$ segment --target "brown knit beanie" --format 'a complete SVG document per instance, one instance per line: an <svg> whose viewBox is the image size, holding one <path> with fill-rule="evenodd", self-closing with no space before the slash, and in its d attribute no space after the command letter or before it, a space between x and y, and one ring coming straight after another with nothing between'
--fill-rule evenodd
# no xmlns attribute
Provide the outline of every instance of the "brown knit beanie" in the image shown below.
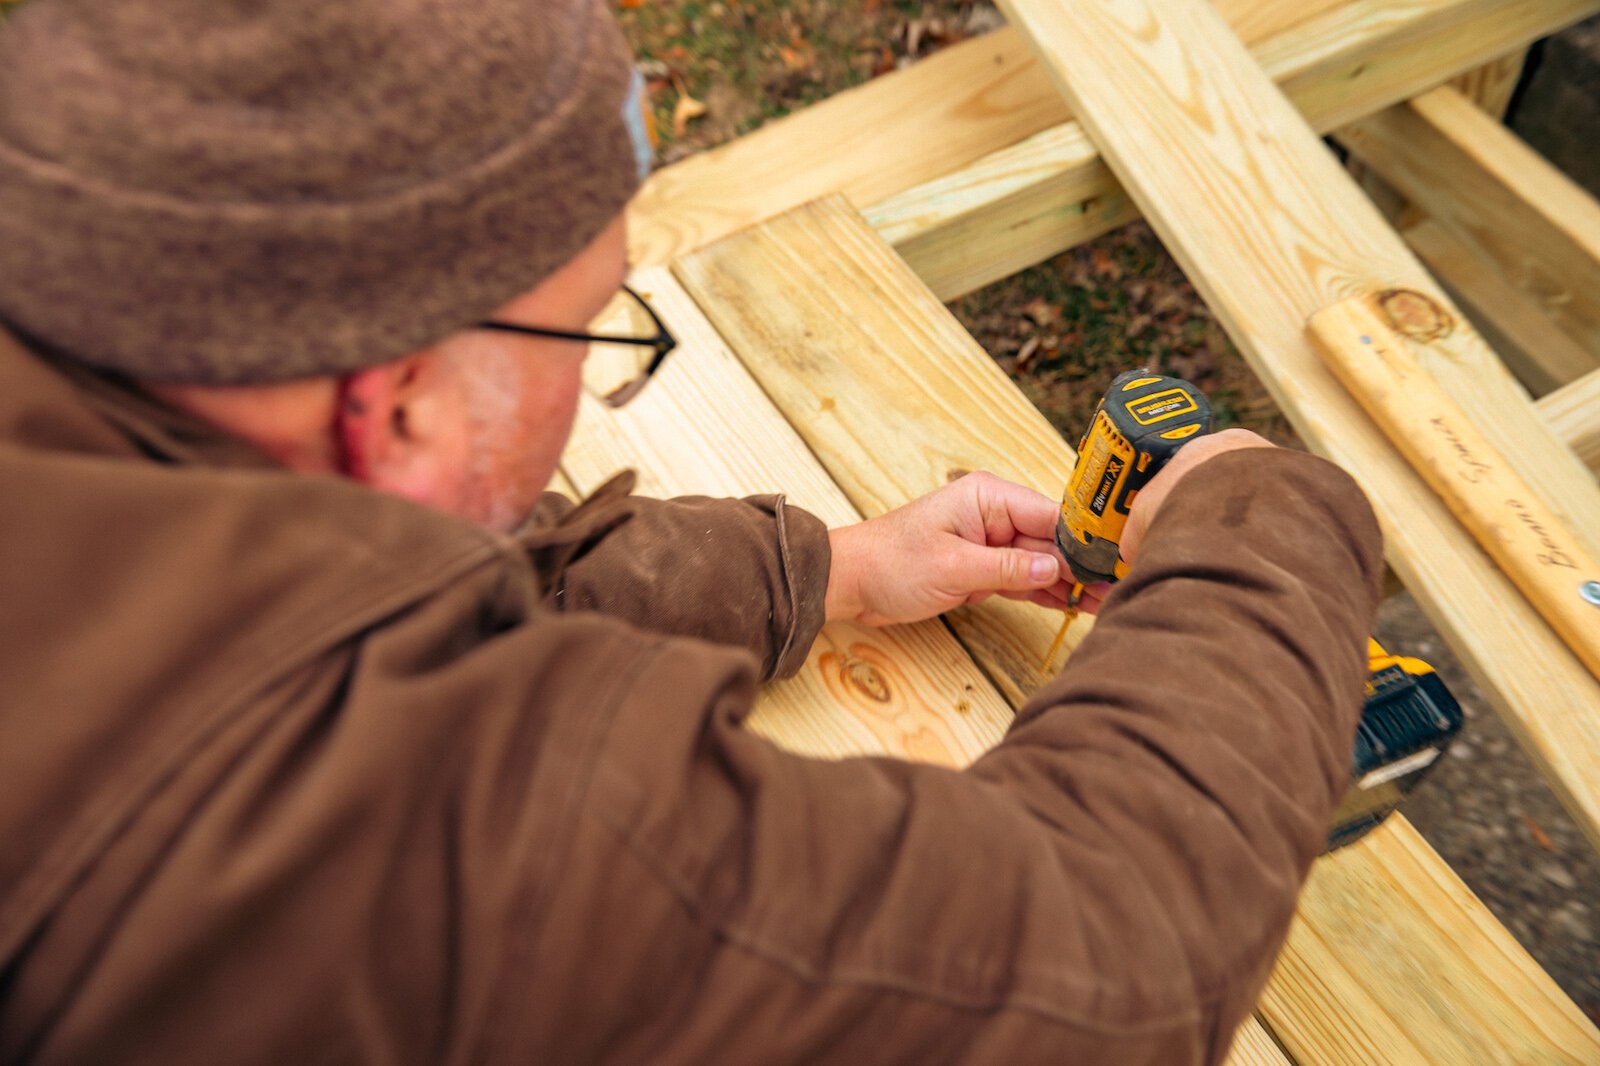
<svg viewBox="0 0 1600 1066"><path fill-rule="evenodd" d="M91 365L162 383L258 383L344 371L390 361L471 324L546 277L589 243L635 191L639 177L623 113L632 73L627 48L602 0L29 0L0 25L0 318Z"/></svg>

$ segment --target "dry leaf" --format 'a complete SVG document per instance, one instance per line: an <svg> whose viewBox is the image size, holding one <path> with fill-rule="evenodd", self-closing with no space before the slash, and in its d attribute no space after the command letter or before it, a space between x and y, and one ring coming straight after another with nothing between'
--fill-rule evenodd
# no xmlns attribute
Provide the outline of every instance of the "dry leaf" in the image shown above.
<svg viewBox="0 0 1600 1066"><path fill-rule="evenodd" d="M1548 852L1556 850L1553 841L1537 822L1531 817L1524 813L1522 819L1537 845Z"/></svg>
<svg viewBox="0 0 1600 1066"><path fill-rule="evenodd" d="M798 48L790 48L786 45L782 45L778 52L778 56L790 70L804 70L811 66L811 45L803 45Z"/></svg>
<svg viewBox="0 0 1600 1066"><path fill-rule="evenodd" d="M686 133L689 122L706 114L707 108L705 104L689 95L685 92L680 95L673 112L673 129L675 137L683 137Z"/></svg>

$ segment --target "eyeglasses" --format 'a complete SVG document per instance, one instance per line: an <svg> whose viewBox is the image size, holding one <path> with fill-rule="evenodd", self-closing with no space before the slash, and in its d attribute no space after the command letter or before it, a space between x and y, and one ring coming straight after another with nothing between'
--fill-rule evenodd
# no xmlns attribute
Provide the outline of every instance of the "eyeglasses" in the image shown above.
<svg viewBox="0 0 1600 1066"><path fill-rule="evenodd" d="M587 342L593 345L621 345L632 351L642 348L652 349L649 359L640 367L637 359L633 359L634 374L605 396L606 403L614 407L620 407L636 395L678 343L657 314L642 296L624 284L621 290L632 300L627 310L642 311L654 328L655 334L650 337L608 334L596 334L549 329L490 320L478 323L478 328L566 340Z"/></svg>

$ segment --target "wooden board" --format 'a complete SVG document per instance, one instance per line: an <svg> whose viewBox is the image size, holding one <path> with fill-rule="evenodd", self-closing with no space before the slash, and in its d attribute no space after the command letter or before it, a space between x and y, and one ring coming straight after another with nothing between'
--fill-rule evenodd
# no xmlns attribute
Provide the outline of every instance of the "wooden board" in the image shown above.
<svg viewBox="0 0 1600 1066"><path fill-rule="evenodd" d="M1498 267L1466 244L1436 220L1425 218L1400 230L1404 240L1475 325L1520 382L1535 396L1543 396L1595 367L1595 356L1557 326L1536 299L1514 286Z"/></svg>
<svg viewBox="0 0 1600 1066"><path fill-rule="evenodd" d="M921 183L931 181L1071 118L1015 31L1004 29L937 53L911 66L825 100L730 143L664 168L653 175L630 208L630 256L635 265L654 265L761 220L830 193L843 193L860 205L871 205ZM1219 8L1248 42L1262 44L1261 61L1286 73L1298 94L1343 105L1333 120L1341 123L1413 94L1600 8L1593 0L1219 0Z"/></svg>
<svg viewBox="0 0 1600 1066"><path fill-rule="evenodd" d="M1558 385L1600 365L1600 203L1524 144L1517 136L1454 89L1443 87L1359 120L1340 132L1340 140L1427 215L1478 256L1493 264L1554 323L1579 343L1567 349L1585 357L1575 366L1535 349L1529 352Z"/></svg>
<svg viewBox="0 0 1600 1066"><path fill-rule="evenodd" d="M1203 0L1120 0L1082 5L1063 0L1013 0L1011 17L1034 37L1105 157L1309 446L1350 470L1364 485L1383 523L1390 563L1473 674L1593 842L1600 846L1600 733L1600 686L1490 561L1323 366L1304 332L1310 314L1348 297L1391 286L1420 290L1446 306L1448 300L1312 131ZM1595 555L1600 538L1600 486L1566 446L1554 437L1495 354L1465 326L1436 344L1412 345L1415 354L1511 465Z"/></svg>
<svg viewBox="0 0 1600 1066"><path fill-rule="evenodd" d="M992 153L959 170L909 188L877 203L852 191L850 196L939 296L949 300L1101 234L1137 216L1135 211L1077 122L1067 122ZM1351 120L1432 87L1445 77L1501 54L1513 41L1530 41L1600 8L1594 0L1496 0L1438 0L1428 3L1361 0L1331 10L1254 45L1252 53L1316 129L1326 133Z"/></svg>
<svg viewBox="0 0 1600 1066"><path fill-rule="evenodd" d="M674 271L847 495L866 514L881 511L936 487L952 469L984 467L1050 494L1058 493L1072 462L1070 448L881 239L836 199L795 212L680 260ZM1295 979L1275 978L1271 995L1274 1031L1309 1049L1302 1062L1393 1062L1369 1053L1346 1058L1318 1049L1324 1032L1353 1033L1381 1048L1414 1046L1414 1062L1575 1061L1600 1055L1600 1036L1431 851L1397 825L1316 868L1317 893L1306 896L1285 964ZM1297 976L1330 968L1361 995L1332 997ZM1360 932L1363 914L1344 909L1351 898L1372 910L1381 939ZM991 675L1005 667L1002 660L981 657ZM1051 634L1048 624L1037 634L1039 656ZM1029 692L1032 679L1023 677L1011 687ZM1418 969L1428 970L1430 981L1415 982Z"/></svg>
<svg viewBox="0 0 1600 1066"><path fill-rule="evenodd" d="M682 344L655 379L626 407L616 411L595 399L609 385L603 368L595 367L596 391L581 398L580 417L562 459L574 482L590 490L621 468L634 468L647 495L742 495L782 490L833 525L857 521L856 511L681 288L660 269L641 271L630 282L652 302ZM873 752L961 767L999 740L1012 712L944 627L935 622L881 629L835 624L826 627L798 677L764 686L748 727L790 749L826 758ZM1232 1066L1290 1066L1290 1061L1258 1022L1250 1018L1239 1030L1227 1062Z"/></svg>
<svg viewBox="0 0 1600 1066"><path fill-rule="evenodd" d="M1404 456L1596 677L1600 679L1600 561L1593 559L1522 479L1515 474L1465 415L1412 356L1406 338L1452 329L1448 314L1419 294L1404 289L1348 299L1314 313L1307 322L1320 356ZM1600 768L1600 729L1590 739Z"/></svg>
<svg viewBox="0 0 1600 1066"><path fill-rule="evenodd" d="M1528 49L1521 48L1450 80L1449 87L1459 92L1485 113L1498 120L1503 120L1521 78L1528 54Z"/></svg>
<svg viewBox="0 0 1600 1066"><path fill-rule="evenodd" d="M587 393L581 398L579 419L562 458L562 469L576 487L589 492L622 467L638 470L642 494L663 497L692 494L735 496L781 491L832 526L854 523L860 517L670 276L660 269L642 272L632 280L680 339L680 347L641 393L622 409L613 409ZM793 749L821 757L876 752L952 765L964 764L1000 740L1012 712L945 627L937 621L878 629L838 622L825 627L799 676L764 687L749 728Z"/></svg>
<svg viewBox="0 0 1600 1066"><path fill-rule="evenodd" d="M1600 371L1593 371L1577 381L1562 388L1541 400L1537 406L1541 414L1554 431L1571 445L1578 456L1596 473L1600 475Z"/></svg>

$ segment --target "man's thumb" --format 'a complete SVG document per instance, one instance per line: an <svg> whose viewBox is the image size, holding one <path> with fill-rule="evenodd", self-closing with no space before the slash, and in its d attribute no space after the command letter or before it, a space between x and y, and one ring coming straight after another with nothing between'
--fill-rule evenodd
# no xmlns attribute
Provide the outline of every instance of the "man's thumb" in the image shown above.
<svg viewBox="0 0 1600 1066"><path fill-rule="evenodd" d="M985 558L984 570L990 583L987 589L975 589L975 591L1021 591L1048 587L1060 580L1060 563L1054 556L1015 548L982 548Z"/></svg>

